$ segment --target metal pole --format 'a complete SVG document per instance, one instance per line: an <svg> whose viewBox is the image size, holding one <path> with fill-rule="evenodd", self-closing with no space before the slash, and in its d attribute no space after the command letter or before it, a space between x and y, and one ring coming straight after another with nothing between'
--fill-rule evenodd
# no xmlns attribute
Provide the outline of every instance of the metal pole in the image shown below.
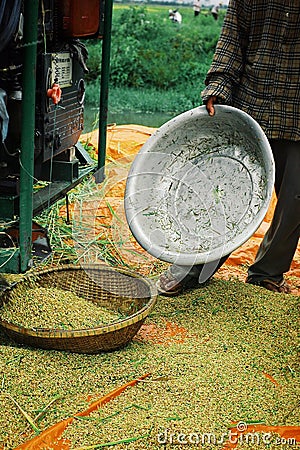
<svg viewBox="0 0 300 450"><path fill-rule="evenodd" d="M109 79L110 65L111 32L112 24L113 0L105 0L104 15L104 27L102 47L101 77L100 88L99 128L98 153L98 170L95 175L96 182L99 183L104 180L105 176L106 142L107 123Z"/></svg>
<svg viewBox="0 0 300 450"><path fill-rule="evenodd" d="M24 54L23 77L22 117L21 138L20 173L20 205L19 209L20 219L20 269L23 273L29 268L32 257L32 237L33 193L34 155L34 139L35 117L36 74L37 34L38 10L39 0L26 0L24 4Z"/></svg>

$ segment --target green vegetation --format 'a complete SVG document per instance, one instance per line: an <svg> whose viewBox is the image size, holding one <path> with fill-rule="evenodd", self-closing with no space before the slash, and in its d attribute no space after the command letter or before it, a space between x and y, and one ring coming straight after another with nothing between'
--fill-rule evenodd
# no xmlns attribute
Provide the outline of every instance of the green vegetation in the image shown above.
<svg viewBox="0 0 300 450"><path fill-rule="evenodd" d="M200 16L194 17L192 7L183 5L180 9L183 19L181 26L171 22L168 17L168 10L170 6L155 5L143 6L115 5L113 15L109 108L114 111L135 110L147 112L163 111L170 112L181 112L201 104L200 93L204 86L204 80L211 61L221 28L224 10L217 22L210 16L209 11L202 11ZM101 68L101 41L94 40L87 42L89 53L88 65L90 70L87 79L88 86L86 99L88 104L92 104L99 99L99 80Z"/></svg>

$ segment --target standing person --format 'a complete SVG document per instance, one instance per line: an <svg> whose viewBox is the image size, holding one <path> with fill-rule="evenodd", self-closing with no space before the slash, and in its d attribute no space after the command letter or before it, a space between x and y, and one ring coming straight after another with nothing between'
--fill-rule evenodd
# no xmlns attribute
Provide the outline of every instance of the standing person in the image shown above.
<svg viewBox="0 0 300 450"><path fill-rule="evenodd" d="M211 11L211 13L214 19L217 20L218 20L219 10L219 5L214 5Z"/></svg>
<svg viewBox="0 0 300 450"><path fill-rule="evenodd" d="M206 88L202 93L202 98L210 115L214 115L214 104L219 102L232 105L250 114L262 127L269 139L275 162L275 188L277 202L271 224L262 242L255 259L248 271L247 283L259 285L273 291L290 293L290 286L284 281L284 273L289 270L298 244L300 233L300 94L299 86L300 78L300 1L289 1L284 3L280 0L231 0L228 9L213 61L206 79Z"/></svg>
<svg viewBox="0 0 300 450"><path fill-rule="evenodd" d="M275 189L277 201L271 224L263 239L253 264L249 267L246 282L262 287L275 292L289 293L291 289L284 279L284 275L290 268L299 241L300 231L300 93L299 85L300 79L300 1L264 0L230 0L223 26L212 63L205 81L206 87L202 93L202 98L211 117L215 114L214 104L221 103L234 106L249 114L261 125L269 140L275 160ZM184 287L182 281L176 282L177 273L170 270L167 274L162 274L159 284L168 292Z"/></svg>
<svg viewBox="0 0 300 450"><path fill-rule="evenodd" d="M200 14L201 10L201 1L199 0L194 0L193 5L194 17L196 17Z"/></svg>

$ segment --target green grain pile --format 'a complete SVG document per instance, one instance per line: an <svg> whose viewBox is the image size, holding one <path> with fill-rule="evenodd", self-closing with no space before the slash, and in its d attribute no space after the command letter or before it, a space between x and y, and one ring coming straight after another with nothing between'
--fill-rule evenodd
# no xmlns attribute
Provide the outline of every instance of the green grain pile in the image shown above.
<svg viewBox="0 0 300 450"><path fill-rule="evenodd" d="M118 313L99 306L97 304L80 297L70 291L54 288L37 287L29 288L23 291L23 295L12 295L9 302L3 305L0 314L2 319L14 324L28 328L41 328L71 330L97 327L108 324L120 320L121 316Z"/></svg>
<svg viewBox="0 0 300 450"><path fill-rule="evenodd" d="M177 444L181 432L189 439L202 438L204 433L212 433L219 441L233 422L261 422L267 425L299 426L300 397L299 330L299 296L271 293L261 288L233 280L227 281L214 279L206 286L173 298L159 297L157 304L145 324L151 332L149 339L141 331L135 340L125 348L112 352L93 355L41 350L18 346L0 334L0 448L12 449L36 434L24 415L11 399L12 397L33 418L39 417L35 422L41 431L64 419L88 408L89 404L127 382L150 372L150 376L88 416L75 419L62 436L71 440L70 449L87 448L102 448L96 445L118 442L115 446L105 446L117 450L136 450L223 449L225 443L199 443ZM277 450L298 447L291 445L277 445L275 438L270 445L251 446L244 443L238 449L255 448ZM164 332L170 322L181 331L179 335L168 335ZM273 377L275 384L266 374Z"/></svg>

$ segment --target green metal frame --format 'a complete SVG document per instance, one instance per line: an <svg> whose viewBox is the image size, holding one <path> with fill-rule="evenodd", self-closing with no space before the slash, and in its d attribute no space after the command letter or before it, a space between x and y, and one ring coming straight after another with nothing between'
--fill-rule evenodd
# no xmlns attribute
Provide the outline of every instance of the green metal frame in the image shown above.
<svg viewBox="0 0 300 450"><path fill-rule="evenodd" d="M105 176L106 143L107 118L108 108L109 75L110 71L110 60L111 38L112 19L113 7L113 0L105 0L104 15L104 27L102 47L101 77L100 94L99 123L98 159L98 170L95 175L96 182L100 183L104 180Z"/></svg>
<svg viewBox="0 0 300 450"><path fill-rule="evenodd" d="M8 215L12 215L14 207L19 200L19 248L5 249L0 249L0 272L22 273L30 268L32 261L32 222L33 216L41 207L46 206L45 202L35 201L33 193L34 167L34 147L35 113L36 70L38 30L37 26L38 20L39 0L25 0L24 5L24 47L23 88L20 169L20 192L19 199L15 196L8 200L8 206L4 200L0 198L0 205L7 209ZM113 0L105 0L104 13L104 28L103 33L99 116L98 166L93 168L93 172L98 168L95 174L96 181L100 183L105 178L106 139L110 61L111 33L112 22ZM65 194L74 185L81 181L84 176L91 172L91 169L84 169L75 182L53 182L54 196L51 203L62 197L61 193Z"/></svg>
<svg viewBox="0 0 300 450"><path fill-rule="evenodd" d="M39 0L28 0L24 2L24 16L25 20L24 25L24 43L25 47L24 52L23 85L22 112L21 144L20 167L20 203L19 207L20 215L20 271L24 272L29 268L32 256L32 231L33 205L33 185L34 163L34 140L35 118L36 69L37 49L37 34L38 12Z"/></svg>

